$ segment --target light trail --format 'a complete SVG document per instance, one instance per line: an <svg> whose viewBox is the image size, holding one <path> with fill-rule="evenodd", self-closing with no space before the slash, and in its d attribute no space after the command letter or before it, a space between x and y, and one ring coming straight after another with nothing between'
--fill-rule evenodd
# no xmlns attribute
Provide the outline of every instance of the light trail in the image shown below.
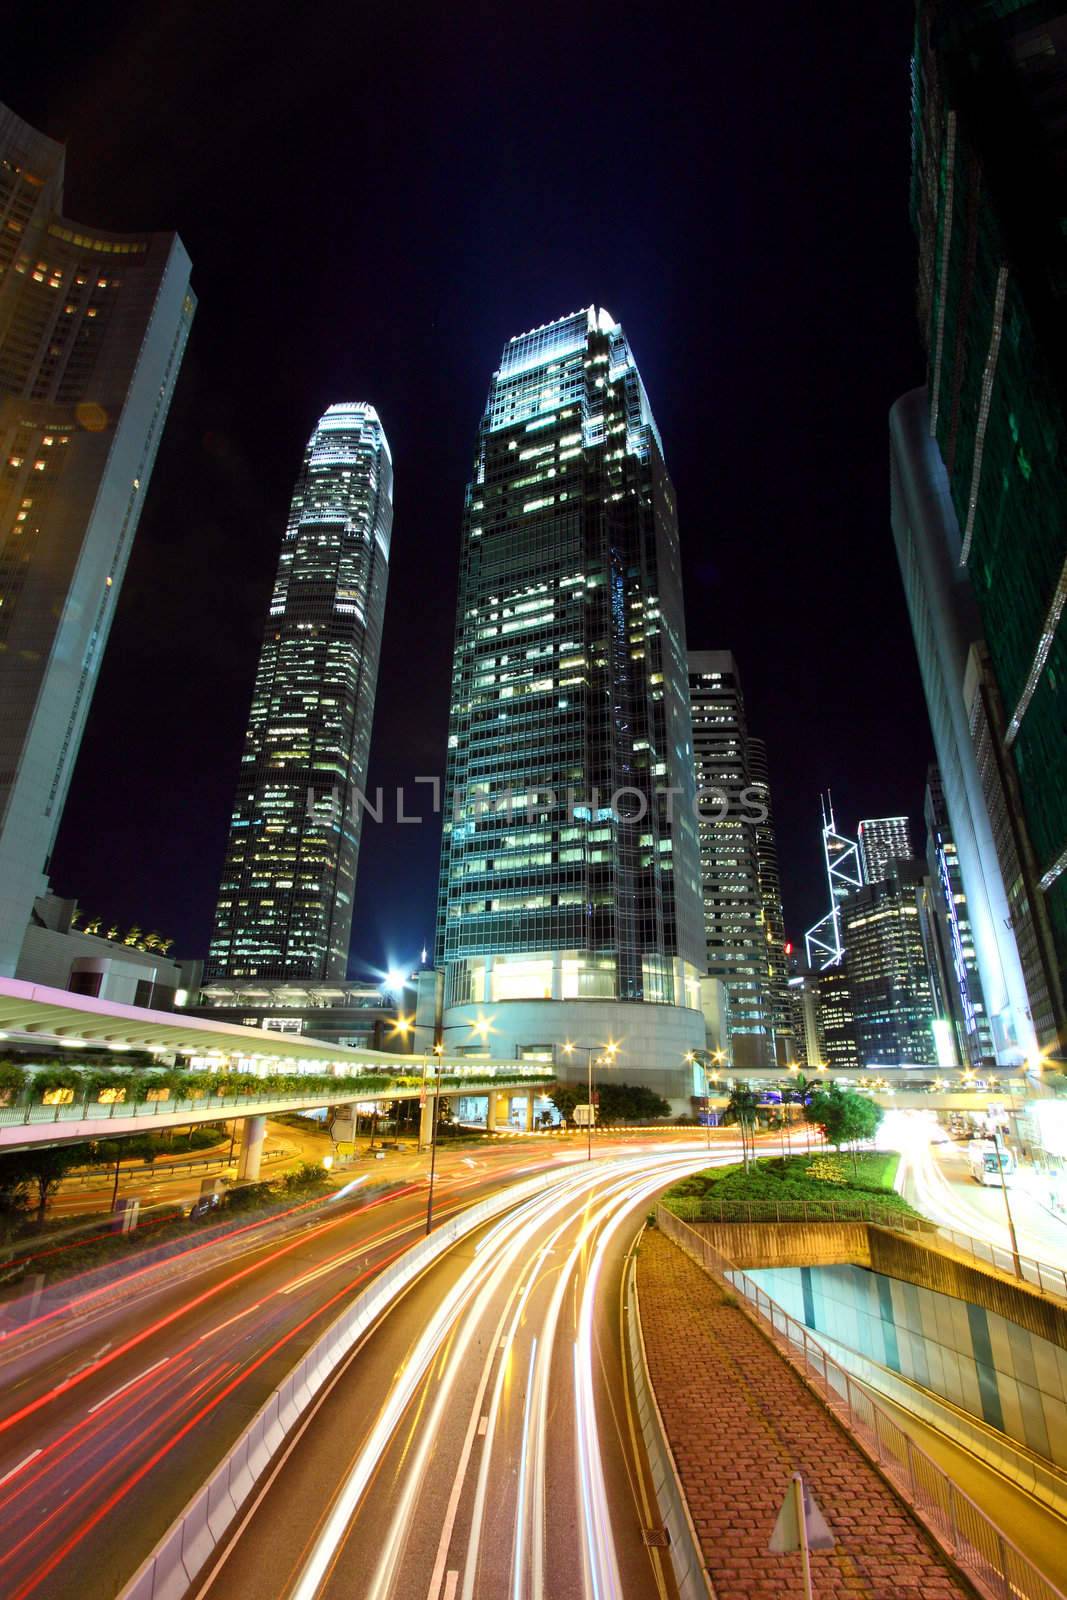
<svg viewBox="0 0 1067 1600"><path fill-rule="evenodd" d="M376 1569L365 1600L390 1600L403 1572L405 1593L412 1583L404 1552L413 1523L427 1515L425 1484L429 1462L444 1445L442 1423L455 1412L457 1386L466 1374L468 1413L456 1469L444 1507L427 1596L431 1600L452 1589L460 1600L470 1600L487 1579L479 1576L483 1531L489 1526L488 1491L514 1479L516 1496L508 1588L512 1600L544 1596L545 1501L548 1456L547 1435L551 1369L558 1350L562 1307L578 1266L585 1262L571 1366L578 1453L575 1490L579 1504L580 1557L587 1600L619 1600L622 1592L598 1436L593 1375L594 1317L601 1266L607 1250L629 1213L673 1177L731 1157L729 1151L677 1150L598 1163L591 1173L578 1166L549 1191L522 1202L478 1239L471 1260L434 1308L307 1548L295 1580L285 1589L289 1600L309 1600L333 1592L333 1573L349 1570L339 1559L388 1451L399 1448L404 1416L429 1381L438 1353L448 1344L442 1368L433 1374L433 1403L411 1423L418 1444L402 1448L400 1476L390 1479L389 1526L376 1544ZM521 1367L526 1376L516 1463L494 1472L504 1395L515 1371L519 1330L530 1340ZM458 1583L447 1559L476 1440L482 1445ZM546 1310L533 1310L533 1295L554 1277ZM485 1352L474 1379L470 1357L476 1341ZM568 1232L574 1236L560 1260L557 1247ZM487 1409L485 1401L493 1365L496 1371Z"/></svg>

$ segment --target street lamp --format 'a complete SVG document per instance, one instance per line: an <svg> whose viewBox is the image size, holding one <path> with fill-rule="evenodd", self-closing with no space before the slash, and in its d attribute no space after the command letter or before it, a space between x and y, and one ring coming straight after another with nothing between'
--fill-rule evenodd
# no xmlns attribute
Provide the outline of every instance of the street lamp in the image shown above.
<svg viewBox="0 0 1067 1600"><path fill-rule="evenodd" d="M613 1065L620 1046L619 1042L610 1041L604 1046L578 1045L567 1039L562 1047L565 1054L570 1055L579 1050L587 1054L588 1089L587 1094L588 1103L587 1140L587 1161L592 1159L591 1138L593 1115L593 1059L596 1052L601 1049L604 1053L596 1058L597 1065Z"/></svg>
<svg viewBox="0 0 1067 1600"><path fill-rule="evenodd" d="M431 1232L434 1188L441 1077L444 1046L440 1041L433 1045L433 1053L435 1057L435 1079L434 1102L431 1123L431 1161L427 1202L426 1231L427 1236Z"/></svg>

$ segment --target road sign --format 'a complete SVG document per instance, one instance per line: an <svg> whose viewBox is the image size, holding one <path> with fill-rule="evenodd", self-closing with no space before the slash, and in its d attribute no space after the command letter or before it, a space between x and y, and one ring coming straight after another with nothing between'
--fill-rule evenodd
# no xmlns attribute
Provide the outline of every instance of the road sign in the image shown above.
<svg viewBox="0 0 1067 1600"><path fill-rule="evenodd" d="M577 1104L574 1109L574 1119L576 1126L581 1127L595 1126L596 1120L596 1107L588 1104Z"/></svg>
<svg viewBox="0 0 1067 1600"><path fill-rule="evenodd" d="M789 1553L802 1549L802 1536L805 1532L808 1549L827 1550L834 1548L835 1540L813 1498L805 1488L800 1474L794 1474L780 1511L768 1548L771 1553ZM798 1484L803 1495L803 1528L798 1511Z"/></svg>
<svg viewBox="0 0 1067 1600"><path fill-rule="evenodd" d="M810 1550L828 1550L834 1547L835 1541L819 1509L805 1488L800 1473L794 1473L774 1528L768 1548L771 1553L801 1552L805 1600L813 1600L810 1558Z"/></svg>

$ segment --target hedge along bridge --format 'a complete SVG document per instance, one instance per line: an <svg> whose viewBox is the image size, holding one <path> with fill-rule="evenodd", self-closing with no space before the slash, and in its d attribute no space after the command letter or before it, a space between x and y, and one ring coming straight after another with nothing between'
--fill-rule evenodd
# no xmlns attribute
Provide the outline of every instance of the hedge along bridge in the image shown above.
<svg viewBox="0 0 1067 1600"><path fill-rule="evenodd" d="M25 1094L0 1107L0 1152L42 1144L53 1145L226 1118L244 1120L239 1175L257 1178L267 1116L284 1111L419 1098L431 1105L439 1062L436 1057L354 1049L339 1052L335 1045L306 1037L127 1006L11 979L0 979L0 1036L23 1051L36 1047L49 1056L70 1052L70 1067L78 1068L77 1052L88 1047L115 1052L114 1068L122 1069L124 1053L135 1050L194 1063L207 1074L226 1072L228 1092L216 1094L205 1086L179 1099L162 1086L134 1103L116 1097L113 1087L98 1092L110 1097L104 1101L74 1087L71 1098L48 1104ZM527 1127L532 1124L532 1099L555 1079L551 1066L464 1056L443 1056L440 1062L441 1098L487 1094L493 1115L499 1095L510 1089L523 1092L527 1099ZM265 1076L284 1073L314 1078L308 1088L256 1086ZM247 1078L248 1090L232 1091L233 1076Z"/></svg>

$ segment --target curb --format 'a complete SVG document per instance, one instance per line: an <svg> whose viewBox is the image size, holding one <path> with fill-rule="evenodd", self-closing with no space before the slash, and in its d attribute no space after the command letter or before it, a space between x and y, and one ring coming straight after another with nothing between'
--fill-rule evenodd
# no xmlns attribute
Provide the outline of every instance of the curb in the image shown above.
<svg viewBox="0 0 1067 1600"><path fill-rule="evenodd" d="M626 1343L636 1405L637 1419L649 1464L657 1505L669 1542L668 1549L680 1600L716 1600L716 1592L704 1562L699 1537L693 1523L680 1477L649 1375L640 1316L635 1249L628 1266L626 1309ZM644 1233L643 1227L635 1244L638 1249Z"/></svg>

